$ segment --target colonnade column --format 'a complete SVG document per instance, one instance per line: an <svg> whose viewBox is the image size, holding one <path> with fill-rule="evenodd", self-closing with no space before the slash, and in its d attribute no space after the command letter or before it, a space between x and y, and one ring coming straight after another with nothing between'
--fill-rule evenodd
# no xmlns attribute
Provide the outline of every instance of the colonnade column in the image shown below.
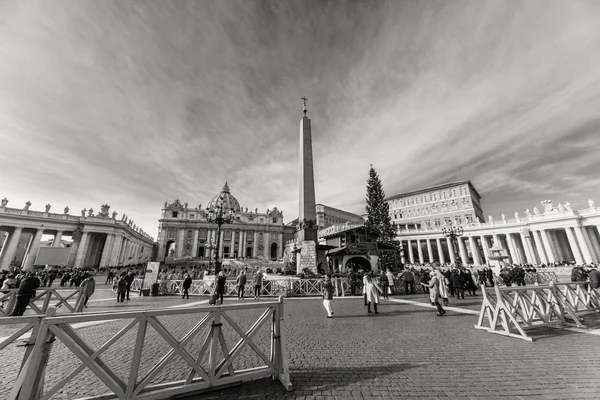
<svg viewBox="0 0 600 400"><path fill-rule="evenodd" d="M529 262L534 264L538 264L538 259L536 255L535 250L531 242L532 238L531 240L532 231L527 231L529 232L529 236L525 236L525 233L523 232L520 233L522 243L524 248L526 252L526 256Z"/></svg>
<svg viewBox="0 0 600 400"><path fill-rule="evenodd" d="M505 236L508 253L508 256L509 254L511 264L513 264L517 262L515 256L515 254L514 249L510 240L510 235L508 232Z"/></svg>
<svg viewBox="0 0 600 400"><path fill-rule="evenodd" d="M469 241L469 245L473 259L474 264L477 265L482 265L481 256L480 258L479 250L478 246L474 237L469 235L468 239Z"/></svg>
<svg viewBox="0 0 600 400"><path fill-rule="evenodd" d="M546 249L546 253L549 263L553 263L557 261L553 252L553 247L550 242L549 237L549 231L545 229L540 231L539 230L542 240L543 245L544 243L544 248Z"/></svg>
<svg viewBox="0 0 600 400"><path fill-rule="evenodd" d="M540 236L538 236L539 231L532 230L531 235L533 236L533 240L541 263L548 264L548 260L546 256L542 242Z"/></svg>
<svg viewBox="0 0 600 400"><path fill-rule="evenodd" d="M420 239L416 239L418 253L419 261L420 264L424 264L423 249L422 251L421 243Z"/></svg>
<svg viewBox="0 0 600 400"><path fill-rule="evenodd" d="M432 263L434 262L434 258L432 250L431 241L431 239L426 239L428 254L429 258L429 262Z"/></svg>
<svg viewBox="0 0 600 400"><path fill-rule="evenodd" d="M28 253L27 258L26 264L24 266L24 270L31 270L35 264L35 259L37 258L37 254L40 246L41 240L43 233L44 229L38 229L32 240Z"/></svg>
<svg viewBox="0 0 600 400"><path fill-rule="evenodd" d="M456 262L456 258L453 244L451 238L447 237L446 240L447 245L450 259L451 264Z"/></svg>
<svg viewBox="0 0 600 400"><path fill-rule="evenodd" d="M593 225L587 232L590 243L595 253L597 262L600 261L600 244L596 239L595 229L596 229Z"/></svg>
<svg viewBox="0 0 600 400"><path fill-rule="evenodd" d="M576 238L578 239L580 248L583 256L583 258L586 263L590 263L594 262L594 260L591 253L584 235L584 233L581 226L578 225L573 228L575 232Z"/></svg>
<svg viewBox="0 0 600 400"><path fill-rule="evenodd" d="M408 244L409 256L410 263L413 264L415 263L413 251L412 247L411 240L407 240Z"/></svg>
<svg viewBox="0 0 600 400"><path fill-rule="evenodd" d="M566 227L565 230L569 243L571 249L577 264L583 264L584 261L578 246L577 243L576 239L570 227Z"/></svg>
<svg viewBox="0 0 600 400"><path fill-rule="evenodd" d="M462 238L460 236L458 239L457 237L458 243L459 251L461 259L464 265L468 263L468 255L466 249L465 244Z"/></svg>
<svg viewBox="0 0 600 400"><path fill-rule="evenodd" d="M559 239L556 231L554 230L549 230L548 232L549 236L549 240L555 257L556 262L560 261L565 260L565 257L561 248Z"/></svg>
<svg viewBox="0 0 600 400"><path fill-rule="evenodd" d="M509 238L510 242L509 242L513 249L515 256L517 260L517 263L521 264L525 264L525 260L523 256L523 254L519 246L517 239L513 234L510 234L506 236Z"/></svg>
<svg viewBox="0 0 600 400"><path fill-rule="evenodd" d="M258 231L253 231L254 238L253 247L253 255L252 253L253 258L257 258L258 254ZM303 243L299 243L300 247L302 244Z"/></svg>
<svg viewBox="0 0 600 400"><path fill-rule="evenodd" d="M6 240L5 243L6 248L2 252L2 257L0 260L0 270L9 270L10 265L15 255L22 231L22 227L16 227Z"/></svg>
<svg viewBox="0 0 600 400"><path fill-rule="evenodd" d="M283 235L283 231L278 234L278 244L279 242L278 249L278 258L284 259L283 258L284 250ZM243 250L245 250L245 244L243 247Z"/></svg>
<svg viewBox="0 0 600 400"><path fill-rule="evenodd" d="M81 268L83 265L88 249L89 236L89 232L82 232L81 237L77 251L77 255L76 253L74 268Z"/></svg>
<svg viewBox="0 0 600 400"><path fill-rule="evenodd" d="M481 239L484 255L486 265L489 265L489 246L487 240L488 239L484 236L481 236Z"/></svg>
<svg viewBox="0 0 600 400"><path fill-rule="evenodd" d="M113 244L111 255L108 262L108 266L111 267L118 265L120 253L123 241L123 237L121 235L115 234L115 238Z"/></svg>
<svg viewBox="0 0 600 400"><path fill-rule="evenodd" d="M113 234L107 234L107 236L105 240L105 244L103 249L101 258L99 267L106 267L110 265L110 256L111 256L115 240L115 235Z"/></svg>
<svg viewBox="0 0 600 400"><path fill-rule="evenodd" d="M441 242L440 238L436 238L436 242L439 255L439 261L441 264L445 264L445 259Z"/></svg>
<svg viewBox="0 0 600 400"><path fill-rule="evenodd" d="M60 247L61 243L61 240L64 232L62 231L57 231L55 235L54 242L53 240L52 246L53 248L58 247Z"/></svg>

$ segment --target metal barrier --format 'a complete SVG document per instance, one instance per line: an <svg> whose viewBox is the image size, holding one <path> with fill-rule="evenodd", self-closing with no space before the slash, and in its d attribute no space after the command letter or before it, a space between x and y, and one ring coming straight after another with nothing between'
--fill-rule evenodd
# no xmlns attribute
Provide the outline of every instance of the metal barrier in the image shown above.
<svg viewBox="0 0 600 400"><path fill-rule="evenodd" d="M168 309L114 313L102 313L61 316L54 316L54 309L50 307L46 317L29 323L38 326L34 345L25 359L9 398L13 400L47 400L73 380L75 376L86 368L105 385L109 392L99 396L85 398L132 400L144 400L168 398L174 396L194 393L211 388L254 379L269 377L279 380L287 390L291 390L283 318L284 314L283 301L281 296L278 301L180 309ZM117 371L104 362L101 357L109 348L130 331L135 331L131 364L126 379L121 379ZM129 322L106 342L96 349L74 330L72 323L117 321ZM71 356L75 357L81 364L57 382L45 383L45 370L55 342L62 343ZM143 349L152 339L148 337L149 327L168 344L168 350L157 363L141 365ZM157 317L185 315L187 320L189 314L197 315L197 323L179 339ZM167 365L178 356L185 363L185 379L176 381L171 379L166 383L152 384L154 378L161 372L168 370ZM249 329L242 329L233 313L240 310L247 312L251 309L265 310ZM255 341L260 328L270 325L270 355L262 351ZM243 369L239 364L233 364L248 347L261 366ZM236 333L241 338L229 349L223 331L224 322ZM208 331L201 346L193 346L189 352L186 348L204 330ZM208 369L202 362L208 357ZM242 359L241 366L246 366Z"/></svg>
<svg viewBox="0 0 600 400"><path fill-rule="evenodd" d="M44 315L49 307L59 308L64 306L64 309L71 313L82 312L84 304L83 288L69 289L39 288L36 291L36 295L29 300L28 307L39 315ZM7 317L11 315L14 310L17 300L17 293L19 289L7 289L0 292L0 302L8 304L0 309L0 317ZM71 305L68 301L75 298L75 303ZM69 292L66 294L61 294L58 292Z"/></svg>
<svg viewBox="0 0 600 400"><path fill-rule="evenodd" d="M589 287L587 282L578 282L557 284L550 282L548 286L494 287L491 294L491 289L482 285L483 300L479 315L478 322L475 328L485 330L489 332L532 341L533 339L526 333L524 329L545 325L577 326L585 329L581 317L582 312L600 311L600 290Z"/></svg>

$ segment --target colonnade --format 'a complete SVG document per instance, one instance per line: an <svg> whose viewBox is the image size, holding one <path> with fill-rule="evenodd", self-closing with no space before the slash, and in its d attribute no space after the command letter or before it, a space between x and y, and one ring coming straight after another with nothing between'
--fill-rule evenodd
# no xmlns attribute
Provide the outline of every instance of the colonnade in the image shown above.
<svg viewBox="0 0 600 400"><path fill-rule="evenodd" d="M441 232L423 231L419 234L412 232L397 238L401 243L404 250L405 262L425 264L437 261L444 263L455 263L458 255L463 262L476 265L482 265L488 262L489 249L493 246L496 248L500 247L510 263L523 264L545 264L563 261L574 261L579 264L600 262L600 224L588 225L579 225L574 225L559 227L536 228L535 226L519 227L518 231L510 231L505 228L492 231L487 227L485 229L469 228L465 229L463 236L456 238L456 243L452 243L452 239L443 236ZM459 253L455 255L455 247Z"/></svg>

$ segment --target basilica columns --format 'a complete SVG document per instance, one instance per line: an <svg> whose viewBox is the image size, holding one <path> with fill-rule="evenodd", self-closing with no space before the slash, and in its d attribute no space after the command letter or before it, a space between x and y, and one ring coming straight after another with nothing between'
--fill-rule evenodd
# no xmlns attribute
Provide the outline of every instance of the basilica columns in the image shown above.
<svg viewBox="0 0 600 400"><path fill-rule="evenodd" d="M486 264L489 264L489 245L486 236L481 236L481 241L482 245Z"/></svg>
<svg viewBox="0 0 600 400"><path fill-rule="evenodd" d="M553 263L557 261L553 252L553 247L550 242L549 237L549 231L546 229L539 231L540 235L541 235L542 241L548 260L548 262Z"/></svg>
<svg viewBox="0 0 600 400"><path fill-rule="evenodd" d="M435 261L432 249L431 243L431 239L426 239L429 262L432 263Z"/></svg>

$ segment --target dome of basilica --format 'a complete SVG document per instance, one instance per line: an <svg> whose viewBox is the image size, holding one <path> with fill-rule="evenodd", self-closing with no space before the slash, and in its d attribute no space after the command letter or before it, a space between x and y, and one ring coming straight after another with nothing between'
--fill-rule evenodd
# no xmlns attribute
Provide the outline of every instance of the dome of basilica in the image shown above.
<svg viewBox="0 0 600 400"><path fill-rule="evenodd" d="M237 200L230 192L227 182L226 181L222 191L218 195L211 199L207 206L208 209L213 210L222 202L224 212L232 209L237 213L241 212L241 208Z"/></svg>

